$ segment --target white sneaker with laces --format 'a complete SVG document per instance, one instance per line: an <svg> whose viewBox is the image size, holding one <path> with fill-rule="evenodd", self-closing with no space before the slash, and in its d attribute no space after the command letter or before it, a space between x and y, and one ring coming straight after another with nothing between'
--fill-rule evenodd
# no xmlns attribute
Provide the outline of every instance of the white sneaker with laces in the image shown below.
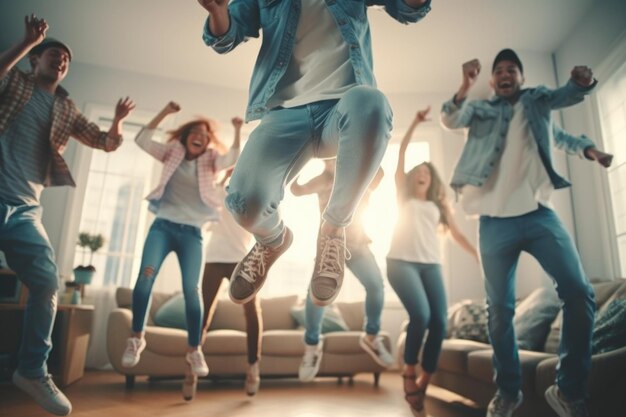
<svg viewBox="0 0 626 417"><path fill-rule="evenodd" d="M359 342L360 346L371 356L373 360L381 366L388 368L392 366L395 362L393 355L388 351L382 336L376 335L372 341L367 334L363 333L360 337Z"/></svg>
<svg viewBox="0 0 626 417"><path fill-rule="evenodd" d="M141 353L146 348L146 342L144 338L131 337L127 339L127 345L122 357L122 367L134 367L139 362Z"/></svg>
<svg viewBox="0 0 626 417"><path fill-rule="evenodd" d="M488 406L487 413L487 417L511 417L513 413L521 404L523 400L522 392L519 392L517 399L513 400L508 399L497 392L491 401Z"/></svg>
<svg viewBox="0 0 626 417"><path fill-rule="evenodd" d="M72 410L72 405L66 396L57 388L49 374L41 378L32 379L24 377L16 370L13 374L12 380L16 386L28 394L42 407L47 411L55 415L64 416L70 414Z"/></svg>
<svg viewBox="0 0 626 417"><path fill-rule="evenodd" d="M186 362L190 365L192 374L203 377L208 375L209 369L206 363L203 353L199 350L195 350L186 354Z"/></svg>
<svg viewBox="0 0 626 417"><path fill-rule="evenodd" d="M313 380L316 376L319 370L321 362L323 350L322 349L324 343L320 342L316 345L306 345L303 357L299 369L299 380L302 382L309 382Z"/></svg>
<svg viewBox="0 0 626 417"><path fill-rule="evenodd" d="M248 364L247 372L246 373L245 388L247 395L251 396L255 395L258 391L260 384L259 365L258 361L253 364Z"/></svg>
<svg viewBox="0 0 626 417"><path fill-rule="evenodd" d="M590 417L584 400L572 401L565 399L556 385L552 385L545 391L545 397L548 403L551 407L558 415L560 417Z"/></svg>

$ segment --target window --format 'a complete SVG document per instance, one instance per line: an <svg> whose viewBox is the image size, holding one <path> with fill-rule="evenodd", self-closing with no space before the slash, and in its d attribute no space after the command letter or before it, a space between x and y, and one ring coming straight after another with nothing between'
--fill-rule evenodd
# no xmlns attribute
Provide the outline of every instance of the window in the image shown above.
<svg viewBox="0 0 626 417"><path fill-rule="evenodd" d="M313 269L320 216L316 194L296 197L291 194L287 187L285 197L281 205L281 211L285 224L291 228L294 234L294 240L291 247L276 263L272 268L262 291L262 297L271 297L280 295L297 294L303 298L306 294ZM396 197L394 177L399 149L399 136L389 144L381 165L386 175L372 195L367 213L365 215L365 227L373 242L370 247L375 256L383 277L387 276L385 259L389 246L396 218ZM365 291L360 283L346 267L346 274L341 292L338 297L338 301L356 301L365 299ZM430 159L430 148L428 142L412 142L406 151L406 168L412 167L422 162ZM304 183L323 171L323 163L319 160L311 160L301 172L299 182ZM390 288L385 288L386 301L397 300L395 292ZM388 287L388 281L384 279L385 286Z"/></svg>
<svg viewBox="0 0 626 417"><path fill-rule="evenodd" d="M602 135L606 151L614 155L614 162L607 172L614 226L614 237L617 244L621 277L626 273L626 64L622 64L620 68L602 85L597 94Z"/></svg>
<svg viewBox="0 0 626 417"><path fill-rule="evenodd" d="M96 150L92 152L78 231L103 234L106 243L93 257L93 264L97 270L91 285L98 286L131 286L137 273L144 239L147 232L147 203L144 199L155 176L155 161L135 144L133 139L144 124L132 119L124 122L123 127L124 142L116 151L108 153ZM94 120L103 130L108 130L112 121L110 109L95 108L89 115L90 120ZM89 250L86 254L77 246L73 265L88 264L90 260Z"/></svg>

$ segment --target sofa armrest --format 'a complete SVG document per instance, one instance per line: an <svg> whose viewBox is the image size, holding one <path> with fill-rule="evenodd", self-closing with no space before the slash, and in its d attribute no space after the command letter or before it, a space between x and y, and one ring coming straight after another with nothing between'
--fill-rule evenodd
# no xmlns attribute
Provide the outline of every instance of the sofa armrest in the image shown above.
<svg viewBox="0 0 626 417"><path fill-rule="evenodd" d="M126 344L126 340L131 334L132 330L132 311L126 308L115 308L109 315L107 326L107 353L110 361L114 369L120 373L124 373L121 364L121 360Z"/></svg>
<svg viewBox="0 0 626 417"><path fill-rule="evenodd" d="M626 375L626 347L609 352L598 354L592 356L590 376L588 381L589 395L592 398L614 388L618 379ZM537 367L536 374L536 382L537 394L543 395L548 386L554 383L556 376L556 367L558 363L558 357L543 360Z"/></svg>

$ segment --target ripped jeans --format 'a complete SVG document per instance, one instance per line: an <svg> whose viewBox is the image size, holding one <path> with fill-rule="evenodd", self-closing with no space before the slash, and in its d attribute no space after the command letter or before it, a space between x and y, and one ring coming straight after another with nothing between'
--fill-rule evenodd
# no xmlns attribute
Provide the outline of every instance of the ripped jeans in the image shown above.
<svg viewBox="0 0 626 417"><path fill-rule="evenodd" d="M291 108L276 108L266 114L250 136L238 160L228 187L225 205L239 224L255 236L259 243L270 246L279 245L285 227L279 213L278 206L284 195L285 184L292 180L311 158L337 158L335 181L328 205L322 216L325 221L336 227L346 227L350 222L354 211L378 169L386 149L392 125L392 111L385 96L377 89L365 86L358 86L350 89L338 100L327 100Z"/></svg>
<svg viewBox="0 0 626 417"><path fill-rule="evenodd" d="M199 282L203 265L203 242L201 230L197 227L172 222L158 217L152 224L144 245L140 270L133 292L132 308L133 312L132 329L135 333L143 332L151 300L152 287L163 261L170 252L175 252L178 258L182 276L182 284L185 303L185 309L188 333L188 343L190 347L200 346L203 312L203 307Z"/></svg>

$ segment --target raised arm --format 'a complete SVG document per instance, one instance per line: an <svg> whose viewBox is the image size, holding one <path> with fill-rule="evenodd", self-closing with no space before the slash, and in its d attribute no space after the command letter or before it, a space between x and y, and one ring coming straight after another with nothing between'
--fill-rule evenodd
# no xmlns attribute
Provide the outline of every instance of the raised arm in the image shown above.
<svg viewBox="0 0 626 417"><path fill-rule="evenodd" d="M405 158L406 150L415 130L419 124L429 119L427 117L431 107L430 106L420 111L418 111L401 142L399 150L398 159L395 176L396 191L404 190L406 178L405 169Z"/></svg>
<svg viewBox="0 0 626 417"><path fill-rule="evenodd" d="M473 111L471 106L464 104L469 92L474 85L477 79L481 69L481 65L479 59L473 59L462 64L462 82L460 87L452 99L443 104L441 115L441 122L443 126L449 129L456 129L468 126L473 116Z"/></svg>
<svg viewBox="0 0 626 417"><path fill-rule="evenodd" d="M243 124L243 119L239 117L233 117L231 120L234 130L234 135L233 142L229 150L226 154L222 155L218 155L216 159L216 169L221 170L228 169L234 166L239 156L240 152L241 133L241 129Z"/></svg>
<svg viewBox="0 0 626 417"><path fill-rule="evenodd" d="M152 120L142 129L139 132L135 138L135 142L144 150L158 160L163 161L166 155L168 149L168 145L152 140L154 132L160 124L168 115L179 112L181 108L178 103L171 101L170 100L160 112L156 114Z"/></svg>
<svg viewBox="0 0 626 417"><path fill-rule="evenodd" d="M33 14L24 17L25 32L22 40L0 54L0 78L5 77L9 72L22 58L26 56L31 49L42 42L45 38L49 26L45 20L38 18Z"/></svg>
<svg viewBox="0 0 626 417"><path fill-rule="evenodd" d="M444 210L444 215L446 219L449 231L451 236L454 240L457 243L465 250L469 253L479 262L479 255L477 249L469 241L463 233L459 229L453 217L452 212L447 202L443 204Z"/></svg>
<svg viewBox="0 0 626 417"><path fill-rule="evenodd" d="M210 18L208 21L208 27L212 35L216 37L222 36L228 32L230 25L230 15L228 9L228 0L198 0L198 2L209 14Z"/></svg>

